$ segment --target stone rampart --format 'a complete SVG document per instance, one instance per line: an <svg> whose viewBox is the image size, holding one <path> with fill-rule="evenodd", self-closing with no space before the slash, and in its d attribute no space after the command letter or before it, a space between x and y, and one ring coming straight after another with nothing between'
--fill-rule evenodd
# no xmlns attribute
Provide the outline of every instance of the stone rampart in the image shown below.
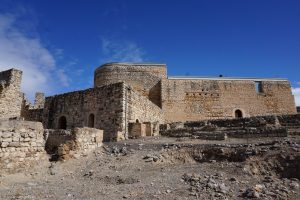
<svg viewBox="0 0 300 200"><path fill-rule="evenodd" d="M284 80L276 80L278 81L268 80L259 81L243 79L229 80L189 79L166 79L162 80L162 108L167 122L204 120L241 117L247 117L269 115L296 114L294 98L291 91L291 87L289 82ZM257 91L258 83L261 91Z"/></svg>
<svg viewBox="0 0 300 200"><path fill-rule="evenodd" d="M14 120L1 120L0 123L0 168L8 171L17 169L21 169L25 166L29 166L40 159L47 157L44 150L45 145L45 141L43 135L45 133L41 122L34 122Z"/></svg>

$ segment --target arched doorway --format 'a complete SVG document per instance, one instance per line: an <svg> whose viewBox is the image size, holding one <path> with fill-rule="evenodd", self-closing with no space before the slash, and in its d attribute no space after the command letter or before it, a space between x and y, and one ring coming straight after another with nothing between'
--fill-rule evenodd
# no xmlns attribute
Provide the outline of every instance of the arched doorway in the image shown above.
<svg viewBox="0 0 300 200"><path fill-rule="evenodd" d="M235 111L235 118L243 118L243 114L241 110L239 110L239 109Z"/></svg>
<svg viewBox="0 0 300 200"><path fill-rule="evenodd" d="M89 127L93 128L94 126L95 117L94 114L90 114L88 118L88 127Z"/></svg>
<svg viewBox="0 0 300 200"><path fill-rule="evenodd" d="M65 116L61 116L58 121L58 129L66 129L67 127L67 121Z"/></svg>

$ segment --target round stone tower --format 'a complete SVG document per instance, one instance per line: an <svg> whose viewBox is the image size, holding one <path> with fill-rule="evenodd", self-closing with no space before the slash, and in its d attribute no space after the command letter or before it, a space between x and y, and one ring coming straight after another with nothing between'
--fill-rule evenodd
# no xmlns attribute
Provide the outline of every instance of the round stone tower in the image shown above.
<svg viewBox="0 0 300 200"><path fill-rule="evenodd" d="M149 99L154 103L159 106L161 106L161 80L167 78L166 68L166 64L157 64L135 63L108 63L101 66L95 70L94 83L94 87L98 87L119 82L125 82L125 84L130 85L133 89Z"/></svg>

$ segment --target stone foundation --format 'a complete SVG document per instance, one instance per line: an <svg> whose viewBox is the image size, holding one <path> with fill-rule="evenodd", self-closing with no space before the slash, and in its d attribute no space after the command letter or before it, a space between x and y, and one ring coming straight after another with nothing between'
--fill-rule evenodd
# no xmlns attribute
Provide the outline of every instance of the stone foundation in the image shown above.
<svg viewBox="0 0 300 200"><path fill-rule="evenodd" d="M286 137L290 134L293 135L300 134L300 117L299 113L294 115L265 116L246 118L234 119L212 120L201 121L181 122L166 124L160 126L160 133L163 135L173 137L190 137L209 140L223 140L227 138L243 138L276 137Z"/></svg>

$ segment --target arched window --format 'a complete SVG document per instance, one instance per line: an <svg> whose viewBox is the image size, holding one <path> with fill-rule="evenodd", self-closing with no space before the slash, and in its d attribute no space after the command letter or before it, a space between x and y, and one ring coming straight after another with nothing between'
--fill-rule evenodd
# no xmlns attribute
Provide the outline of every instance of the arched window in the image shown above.
<svg viewBox="0 0 300 200"><path fill-rule="evenodd" d="M94 114L90 114L88 118L88 127L89 127L93 128L94 126L95 117Z"/></svg>
<svg viewBox="0 0 300 200"><path fill-rule="evenodd" d="M138 119L136 119L136 123L140 123Z"/></svg>
<svg viewBox="0 0 300 200"><path fill-rule="evenodd" d="M235 113L235 118L242 118L243 116L243 114L241 110L236 110Z"/></svg>
<svg viewBox="0 0 300 200"><path fill-rule="evenodd" d="M65 116L61 116L58 121L58 129L66 129L67 127L67 121Z"/></svg>

